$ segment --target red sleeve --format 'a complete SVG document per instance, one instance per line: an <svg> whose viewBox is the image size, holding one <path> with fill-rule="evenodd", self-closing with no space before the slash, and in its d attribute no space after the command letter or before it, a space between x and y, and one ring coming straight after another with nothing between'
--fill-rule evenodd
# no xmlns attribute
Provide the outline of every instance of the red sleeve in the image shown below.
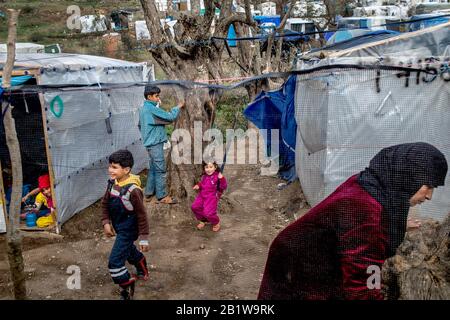
<svg viewBox="0 0 450 320"><path fill-rule="evenodd" d="M381 283L381 268L385 259L385 247L386 243L381 223L381 212L380 208L366 203L359 202L358 206L354 203L341 212L340 219L337 229L337 233L339 240L338 252L340 256L341 269L343 277L343 288L344 298L350 300L382 300L384 299L381 289L373 288L369 288L368 282L374 274L370 267L378 269ZM369 284L374 284L370 280Z"/></svg>
<svg viewBox="0 0 450 320"><path fill-rule="evenodd" d="M144 205L143 200L143 192L137 188L131 192L130 197L130 201L133 206L136 216L137 214L138 228L139 240L148 240L149 230L148 220L147 215L147 211Z"/></svg>
<svg viewBox="0 0 450 320"><path fill-rule="evenodd" d="M109 224L111 223L110 220L108 208L109 194L109 190L106 190L101 202L102 214L102 225Z"/></svg>

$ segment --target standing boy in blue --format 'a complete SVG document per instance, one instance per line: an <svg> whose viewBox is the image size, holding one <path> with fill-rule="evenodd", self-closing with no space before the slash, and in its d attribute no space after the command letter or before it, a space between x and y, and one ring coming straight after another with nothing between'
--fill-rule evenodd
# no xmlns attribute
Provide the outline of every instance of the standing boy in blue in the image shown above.
<svg viewBox="0 0 450 320"><path fill-rule="evenodd" d="M147 214L143 201L142 189L140 187L140 177L136 175L131 174L131 169L134 163L132 154L127 150L118 150L109 156L109 166L108 171L111 178L108 182L108 186L105 194L102 200L102 221L105 235L109 237L116 235L116 239L111 252L108 266L113 282L121 287L121 298L124 300L131 300L133 296L134 292L135 283L137 279L148 280L148 271L145 256L141 253L149 250L148 238L149 230ZM135 266L137 274L132 276L125 265L126 261ZM139 250L135 247L134 242L139 239Z"/></svg>
<svg viewBox="0 0 450 320"><path fill-rule="evenodd" d="M143 106L140 110L140 129L144 145L148 151L149 157L149 169L146 187L144 193L146 201L151 201L152 197L156 196L157 202L165 204L174 204L176 200L169 196L166 190L166 166L163 147L164 143L168 140L165 125L169 124L175 121L179 115L180 109L184 107L184 102L179 103L178 106L173 107L170 111L166 111L160 108L160 88L149 85L145 87L144 94L146 100Z"/></svg>

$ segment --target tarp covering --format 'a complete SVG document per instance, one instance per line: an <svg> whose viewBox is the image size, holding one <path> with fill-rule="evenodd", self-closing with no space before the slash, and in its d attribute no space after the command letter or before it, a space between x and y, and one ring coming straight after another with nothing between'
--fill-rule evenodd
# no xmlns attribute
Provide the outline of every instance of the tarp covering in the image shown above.
<svg viewBox="0 0 450 320"><path fill-rule="evenodd" d="M107 21L105 16L103 15L95 16L97 15L86 15L79 18L81 26L81 33L86 33L99 32L106 31L107 29Z"/></svg>
<svg viewBox="0 0 450 320"><path fill-rule="evenodd" d="M1 199L0 202L0 233L5 233L6 231L6 227L5 216L3 206L1 203Z"/></svg>
<svg viewBox="0 0 450 320"><path fill-rule="evenodd" d="M15 48L16 50L16 54L23 53L43 53L45 49L45 46L43 45L38 44L34 43L16 43ZM0 44L0 53L6 53L7 51L7 45L5 44Z"/></svg>
<svg viewBox="0 0 450 320"><path fill-rule="evenodd" d="M297 133L296 166L302 187L309 204L315 205L327 196L349 177L368 166L370 159L382 148L402 143L415 142L428 142L441 150L450 163L450 147L449 143L450 121L449 103L450 99L450 28L447 24L369 44L334 53L318 63L306 64L302 68L312 68L311 73L297 77L295 105L298 128ZM448 174L446 181L446 186L437 188L434 192L432 201L428 201L415 209L419 216L443 220L450 210L450 179ZM378 69L366 70L338 67L328 70L314 71L314 66L339 64L410 66L433 73L411 72Z"/></svg>
<svg viewBox="0 0 450 320"><path fill-rule="evenodd" d="M414 32L406 33L372 42L370 37L365 38L367 41L355 42L350 42L350 46L345 48L338 46L325 47L320 50L315 50L301 56L297 68L301 69L311 67L308 63L318 57L326 57L320 61L320 65L329 64L333 64L335 58L351 57L352 58L373 58L388 64L387 59L395 57L422 58L445 56L450 56L450 23L447 23Z"/></svg>
<svg viewBox="0 0 450 320"><path fill-rule="evenodd" d="M48 92L44 94L45 110L47 121L47 133L55 181L55 191L58 222L63 223L75 214L98 200L104 193L108 177L107 168L109 155L116 150L126 148L133 153L135 164L132 171L136 173L147 167L148 157L145 149L140 141L141 137L138 128L138 109L144 102L143 87L133 87L125 89L112 89L104 91L84 91ZM24 64L41 68L40 85L49 85L116 83L134 83L143 81L143 66L135 63L101 57L70 54L37 54L33 55L17 55L16 64ZM6 56L0 55L0 61L6 61Z"/></svg>
<svg viewBox="0 0 450 320"><path fill-rule="evenodd" d="M294 98L296 77L292 75L279 91L261 92L255 99L244 111L245 117L260 129L278 129L280 130L280 140L279 144L280 148L279 153L280 157L279 162L280 167L279 174L284 180L292 181L296 178L295 167L295 156L296 134L297 126L294 115L295 111ZM267 137L267 152L269 155L271 137L269 130Z"/></svg>
<svg viewBox="0 0 450 320"><path fill-rule="evenodd" d="M358 45L387 39L394 36L399 34L399 32L388 30L375 30L375 31L368 29L358 29L354 30L350 30L338 31L327 41L327 46L321 49L317 49L314 51L327 50L340 50L350 48Z"/></svg>
<svg viewBox="0 0 450 320"><path fill-rule="evenodd" d="M16 76L11 78L11 86L15 86L20 85L26 82L33 77L31 76ZM2 86L3 82L3 78L0 77L0 86ZM1 95L1 91L0 93Z"/></svg>

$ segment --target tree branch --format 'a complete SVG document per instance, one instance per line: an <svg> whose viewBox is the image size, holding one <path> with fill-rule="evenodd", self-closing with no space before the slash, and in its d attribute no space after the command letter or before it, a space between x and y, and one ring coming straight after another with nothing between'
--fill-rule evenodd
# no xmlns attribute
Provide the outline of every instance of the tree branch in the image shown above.
<svg viewBox="0 0 450 320"><path fill-rule="evenodd" d="M257 25L254 21L249 22L245 14L237 14L237 13L233 15L226 18L221 21L220 26L221 27L218 26L222 32L225 31L227 32L230 25L235 23L239 23L254 27Z"/></svg>
<svg viewBox="0 0 450 320"><path fill-rule="evenodd" d="M164 43L166 39L167 40L164 34L163 28L161 27L160 18L159 12L157 8L154 0L140 0L140 2L144 12L144 16L150 35L151 42L156 45Z"/></svg>
<svg viewBox="0 0 450 320"><path fill-rule="evenodd" d="M288 12L281 17L283 17L278 28L269 36L267 49L266 54L266 69L269 73L272 69L272 65L271 61L272 53L272 48L274 40L275 35L284 29L286 22L290 15L295 4L295 1L291 1ZM281 53L282 45L278 45L277 49L276 56L278 59L281 55ZM281 2L281 7L283 8L286 1ZM278 63L277 59L276 59L275 59L274 63L275 67ZM279 40L282 44L283 38L279 38L278 42ZM277 53L279 49L280 53Z"/></svg>
<svg viewBox="0 0 450 320"><path fill-rule="evenodd" d="M185 58L191 54L188 51L176 42L169 29L167 28L162 28L160 20L159 11L157 10L156 5L154 0L140 0L144 13L145 20L150 33L150 40L152 44L157 46L162 44L169 45L178 56ZM156 52L161 50L155 49L150 49L151 52Z"/></svg>

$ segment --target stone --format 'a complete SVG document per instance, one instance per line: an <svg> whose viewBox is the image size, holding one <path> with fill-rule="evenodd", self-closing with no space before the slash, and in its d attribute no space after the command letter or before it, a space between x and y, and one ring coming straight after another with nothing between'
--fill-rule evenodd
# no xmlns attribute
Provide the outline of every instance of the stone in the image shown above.
<svg viewBox="0 0 450 320"><path fill-rule="evenodd" d="M388 300L446 300L450 299L450 280L449 276L450 264L450 253L449 249L450 243L450 215L440 225L438 222L426 221L418 229L407 232L404 240L397 250L396 255L386 260L382 268L383 293Z"/></svg>

